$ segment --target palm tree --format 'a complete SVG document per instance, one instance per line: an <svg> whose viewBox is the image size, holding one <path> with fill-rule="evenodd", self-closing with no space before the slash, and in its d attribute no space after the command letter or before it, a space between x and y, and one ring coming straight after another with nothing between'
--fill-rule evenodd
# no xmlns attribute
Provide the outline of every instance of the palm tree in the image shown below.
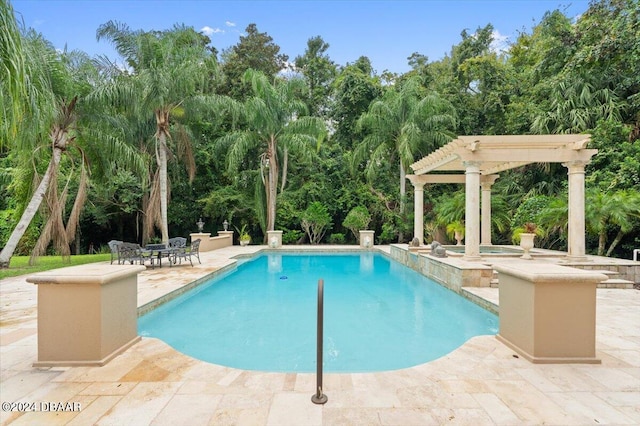
<svg viewBox="0 0 640 426"><path fill-rule="evenodd" d="M588 233L598 236L598 245L597 254L601 256L610 256L614 249L624 236L638 226L638 218L640 218L640 192L631 190L619 190L612 193L604 192L598 189L591 189L586 192L585 214L586 229ZM540 213L538 217L540 224L546 229L548 233L559 234L561 240L565 234L568 224L568 203L566 197L558 197L552 201ZM609 231L617 229L616 236L607 249L607 235Z"/></svg>
<svg viewBox="0 0 640 426"><path fill-rule="evenodd" d="M22 120L23 115L28 107L29 92L35 88L28 76L27 68L29 64L25 59L25 51L20 30L15 18L13 8L7 0L0 0L0 27L4 30L0 31L0 105L2 109L2 119L0 123L0 151L7 145L10 140L16 137L18 125Z"/></svg>
<svg viewBox="0 0 640 426"><path fill-rule="evenodd" d="M397 161L399 165L400 197L400 213L404 212L406 188L406 170L419 153L425 154L443 145L455 136L456 116L453 106L434 92L426 96L417 76L405 81L398 90L390 89L382 97L371 104L368 111L359 118L356 126L367 131L367 135L355 149L353 158L355 163L367 162L366 171L369 179L373 179L381 161Z"/></svg>
<svg viewBox="0 0 640 426"><path fill-rule="evenodd" d="M608 193L597 190L592 190L587 193L585 208L586 212L585 218L587 225L587 230L598 235L598 250L596 254L609 256L613 251L624 235L633 230L634 226L634 219L640 218L640 192L631 190L620 190L613 193ZM605 253L605 248L607 240L607 231L612 228L618 228L616 236ZM635 223L637 227L637 220Z"/></svg>
<svg viewBox="0 0 640 426"><path fill-rule="evenodd" d="M615 92L606 87L602 87L594 81L594 77L574 74L554 84L550 94L551 102L549 110L537 116L531 126L532 131L539 134L552 133L578 133L585 132L596 127L597 121L601 119L614 119L619 122L622 104Z"/></svg>
<svg viewBox="0 0 640 426"><path fill-rule="evenodd" d="M35 164L42 158L43 146L49 145L43 136L50 130L51 155L47 169L32 195L17 224L0 254L0 267L7 267L20 239L31 222L57 173L61 157L68 144L68 120L62 117L74 110L75 100L63 104L61 111L56 108L56 101L60 101L59 92L60 86L57 77L63 74L64 69L56 58L55 51L43 39L32 32L26 35L22 34L15 21L12 8L3 1L0 6L3 23L2 49L3 55L2 70L3 116L7 118L6 124L2 126L2 141L15 153L24 168L31 159ZM57 112L62 112L61 117L56 117ZM29 96L21 101L20 96ZM17 171L24 170L18 167Z"/></svg>
<svg viewBox="0 0 640 426"><path fill-rule="evenodd" d="M57 250L64 256L69 255L69 245L75 237L81 211L85 201L88 179L86 140L78 135L79 100L90 88L86 78L87 71L91 66L87 57L73 52L58 53L41 35L31 31L24 35L20 35L20 42L8 47L22 50L12 54L17 58L24 57L23 68L25 85L21 90L29 95L30 108L18 108L20 115L13 114L15 122L8 128L15 127L16 133L9 148L15 153L17 163L14 171L24 177L15 180L14 187L26 182L37 182L36 189L28 188L21 192L28 194L22 214L0 255L0 266L7 267L18 243L36 214L45 196L47 201L44 211L46 221L32 254L31 262L44 251L52 239ZM59 189L58 178L63 171L68 176L64 181L68 183L72 177L78 180L78 188L70 215L65 226L63 214L68 193L67 185ZM109 162L109 155L122 153L117 149L90 149ZM40 178L38 170L44 161L48 163L46 170ZM62 169L63 157L71 159ZM96 145L101 140L96 138L91 140ZM24 179L25 175L32 175L33 179ZM3 100L3 109L8 105Z"/></svg>
<svg viewBox="0 0 640 426"><path fill-rule="evenodd" d="M230 145L227 157L228 168L230 172L236 171L246 159L246 155L253 149L259 150L260 174L265 191L266 201L266 231L274 231L276 216L276 199L281 170L280 163L281 157L288 158L288 153L297 153L308 157L318 145L325 133L324 123L319 118L306 116L306 106L297 96L304 91L304 83L301 79L279 80L272 85L264 74L250 69L242 76L245 82L250 83L253 95L243 103L244 120L243 127L224 136L219 141L225 146ZM286 179L284 167L282 180Z"/></svg>
<svg viewBox="0 0 640 426"><path fill-rule="evenodd" d="M188 107L198 100L203 101L210 83L208 79L217 69L216 59L207 48L208 38L187 27L177 26L170 31L158 32L132 31L126 24L110 21L97 28L97 40L105 39L112 42L117 52L125 59L128 69L122 70L117 64L110 64L110 74L115 76L101 92L101 99L110 99L124 109L131 122L133 143L142 140L145 144L150 136L153 142L149 151L155 158L155 166L150 166L151 188L146 209L145 229L148 236L156 224L160 229L164 243L169 239L167 214L170 191L167 169L168 158L175 154L185 162L191 182L195 175L195 163L191 146L191 137L188 127L180 123L180 118L191 112ZM139 133L150 120L154 120L154 133L145 135Z"/></svg>

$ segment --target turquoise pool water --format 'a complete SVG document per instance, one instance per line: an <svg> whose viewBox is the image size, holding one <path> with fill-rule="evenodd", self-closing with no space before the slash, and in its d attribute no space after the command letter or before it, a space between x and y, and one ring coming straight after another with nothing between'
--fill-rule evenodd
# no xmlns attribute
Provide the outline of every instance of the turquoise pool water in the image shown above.
<svg viewBox="0 0 640 426"><path fill-rule="evenodd" d="M317 281L324 278L324 372L366 372L391 370L409 367L436 359L455 349L474 336L498 333L498 317L399 263L379 254L369 253L331 255L325 254L276 254L260 255L239 265L236 270L213 279L190 292L141 317L138 323L140 335L159 338L181 352L201 360L240 369L281 372L314 372L316 368Z"/></svg>

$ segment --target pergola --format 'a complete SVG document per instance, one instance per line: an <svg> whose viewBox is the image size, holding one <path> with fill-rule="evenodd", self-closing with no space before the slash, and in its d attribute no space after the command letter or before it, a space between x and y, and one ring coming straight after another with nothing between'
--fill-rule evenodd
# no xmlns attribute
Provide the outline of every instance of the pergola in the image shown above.
<svg viewBox="0 0 640 426"><path fill-rule="evenodd" d="M576 261L585 260L585 192L584 188L585 166L598 151L594 149L586 149L591 136L586 134L565 134L561 135L505 135L461 136L427 156L417 161L410 166L415 174L406 176L414 186L415 202L414 236L423 244L424 225L423 221L424 185L439 183L465 183L465 252L464 259L472 261L481 260L479 245L491 245L491 187L498 177L499 172L534 163L562 163L568 170L568 259Z"/></svg>

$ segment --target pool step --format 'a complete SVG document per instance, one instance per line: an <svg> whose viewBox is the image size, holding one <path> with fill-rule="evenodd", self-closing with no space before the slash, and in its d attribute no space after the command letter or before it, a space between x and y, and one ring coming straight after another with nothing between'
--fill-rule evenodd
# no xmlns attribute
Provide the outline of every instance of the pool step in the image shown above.
<svg viewBox="0 0 640 426"><path fill-rule="evenodd" d="M498 272L494 270L493 269L493 273L492 278L491 278L489 287L492 288L497 288L499 287L499 283Z"/></svg>
<svg viewBox="0 0 640 426"><path fill-rule="evenodd" d="M634 283L630 281L622 279L616 278L611 278L598 284L596 288L605 288L628 289L634 289Z"/></svg>
<svg viewBox="0 0 640 426"><path fill-rule="evenodd" d="M609 270L590 270L588 271L593 272L600 273L606 275L608 279L598 284L596 288L606 288L629 289L633 289L634 283L630 281L624 279L618 278L619 274L618 272Z"/></svg>
<svg viewBox="0 0 640 426"><path fill-rule="evenodd" d="M605 288L628 289L634 289L634 283L630 281L624 279L616 278L619 274L617 272L608 270L590 270L590 272L595 272L600 273L606 275L608 279L598 284L597 283L597 288ZM499 281L498 274L494 269L492 278L490 281L490 288L499 288Z"/></svg>

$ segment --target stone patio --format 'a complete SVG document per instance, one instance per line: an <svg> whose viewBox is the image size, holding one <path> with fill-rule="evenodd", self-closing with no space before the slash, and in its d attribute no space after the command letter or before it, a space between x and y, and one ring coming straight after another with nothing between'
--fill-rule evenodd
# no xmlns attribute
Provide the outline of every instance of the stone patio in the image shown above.
<svg viewBox="0 0 640 426"><path fill-rule="evenodd" d="M273 373L246 371L205 363L181 354L157 339L145 338L103 367L74 367L34 368L37 348L36 286L25 282L25 277L16 277L0 282L0 398L3 404L0 423L16 425L316 425L437 425L445 424L492 425L550 424L563 425L640 424L640 290L597 289L597 354L603 364L534 365L522 359L492 336L476 337L445 357L419 366L390 372L358 374L325 374L324 393L329 397L326 405L315 405L309 400L315 392L315 374ZM147 308L163 296L215 271L233 264L232 256L258 251L265 246L234 246L201 254L202 265L155 268L139 274L138 306ZM497 288L466 288L478 297L497 304ZM50 408L47 412L5 411L6 403L29 403L28 408ZM76 411L52 411L53 403L71 403L66 407ZM388 252L388 247L376 247Z"/></svg>

